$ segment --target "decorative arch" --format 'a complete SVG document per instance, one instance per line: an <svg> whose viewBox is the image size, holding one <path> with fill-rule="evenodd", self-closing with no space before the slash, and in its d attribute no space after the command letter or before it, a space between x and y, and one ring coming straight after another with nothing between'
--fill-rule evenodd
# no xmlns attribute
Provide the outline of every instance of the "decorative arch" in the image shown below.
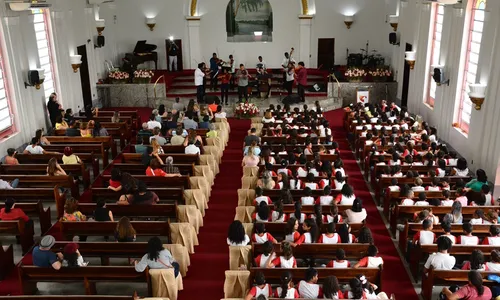
<svg viewBox="0 0 500 300"><path fill-rule="evenodd" d="M190 16L194 17L196 15L197 7L197 0L191 0L190 11ZM304 15L308 15L309 11L308 0L301 0L302 10L302 14Z"/></svg>

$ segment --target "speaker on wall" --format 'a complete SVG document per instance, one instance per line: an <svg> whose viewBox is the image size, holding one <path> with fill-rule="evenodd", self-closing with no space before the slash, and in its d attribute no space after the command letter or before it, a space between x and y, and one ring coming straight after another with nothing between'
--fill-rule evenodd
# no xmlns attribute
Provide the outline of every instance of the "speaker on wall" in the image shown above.
<svg viewBox="0 0 500 300"><path fill-rule="evenodd" d="M400 37L398 32L391 32L389 35L389 43L393 45L400 45Z"/></svg>
<svg viewBox="0 0 500 300"><path fill-rule="evenodd" d="M105 46L105 37L101 35L99 36L97 36L96 41L95 48L100 48Z"/></svg>

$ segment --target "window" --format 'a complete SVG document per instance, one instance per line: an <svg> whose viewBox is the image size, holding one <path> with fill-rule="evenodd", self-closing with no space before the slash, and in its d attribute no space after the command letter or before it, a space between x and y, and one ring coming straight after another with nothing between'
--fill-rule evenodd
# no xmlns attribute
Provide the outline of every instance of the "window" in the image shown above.
<svg viewBox="0 0 500 300"><path fill-rule="evenodd" d="M55 68L53 64L52 39L50 27L50 16L48 10L37 9L32 11L34 18L34 26L36 37L40 66L40 68L45 70L45 79L43 84L45 97L47 102L51 93L55 92Z"/></svg>
<svg viewBox="0 0 500 300"><path fill-rule="evenodd" d="M457 118L457 122L459 126L463 131L468 132L471 118L472 104L468 95L469 89L469 84L473 84L476 83L476 78L480 53L480 49L482 38L482 34L484 25L485 15L486 0L475 0L472 4L470 14L469 27L467 32L468 38L466 51L464 72L462 81L462 85L460 93L460 103Z"/></svg>
<svg viewBox="0 0 500 300"><path fill-rule="evenodd" d="M444 6L435 3L433 6L431 23L430 32L432 36L429 43L430 54L429 65L429 69L430 71L428 76L427 93L425 99L425 103L432 107L434 107L436 92L437 85L432 76L433 72L432 65L439 65L441 44L442 33L444 14Z"/></svg>
<svg viewBox="0 0 500 300"><path fill-rule="evenodd" d="M13 117L11 104L9 100L9 94L7 88L8 88L6 83L4 69L2 52L0 48L0 138L13 132L14 131L13 124Z"/></svg>

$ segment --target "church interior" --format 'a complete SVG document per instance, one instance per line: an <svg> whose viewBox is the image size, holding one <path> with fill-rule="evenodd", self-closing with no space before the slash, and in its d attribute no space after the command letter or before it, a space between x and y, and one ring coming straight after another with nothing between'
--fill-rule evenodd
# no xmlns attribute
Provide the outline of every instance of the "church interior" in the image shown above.
<svg viewBox="0 0 500 300"><path fill-rule="evenodd" d="M500 130L498 124L500 88L494 84L500 73L500 0L0 0L0 289L0 299L28 300L249 299L500 299Z"/></svg>

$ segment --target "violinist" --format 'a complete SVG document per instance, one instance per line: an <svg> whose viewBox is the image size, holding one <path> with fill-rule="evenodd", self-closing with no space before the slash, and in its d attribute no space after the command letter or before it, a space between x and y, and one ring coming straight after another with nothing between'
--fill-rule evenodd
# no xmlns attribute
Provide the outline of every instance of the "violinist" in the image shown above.
<svg viewBox="0 0 500 300"><path fill-rule="evenodd" d="M236 76L238 79L238 86L239 102L242 102L243 97L245 97L245 101L248 102L248 82L251 77L252 79L252 77L245 68L244 64L240 64L240 68L236 74Z"/></svg>
<svg viewBox="0 0 500 300"><path fill-rule="evenodd" d="M286 70L286 73L285 88L288 92L288 96L292 95L292 91L295 78L295 69L294 62L290 61Z"/></svg>
<svg viewBox="0 0 500 300"><path fill-rule="evenodd" d="M284 54L285 58L283 60L281 65L283 69L283 83L285 87L286 81L286 76L288 69L289 64L292 62L295 64L296 62L292 57L293 51L294 53L294 48L291 48L291 49L290 53L286 52Z"/></svg>
<svg viewBox="0 0 500 300"><path fill-rule="evenodd" d="M260 75L266 74L267 73L266 64L263 60L262 56L259 56L258 59L258 61L256 65L257 73Z"/></svg>
<svg viewBox="0 0 500 300"><path fill-rule="evenodd" d="M218 79L221 80L221 100L223 104L225 101L225 105L228 105L229 85L232 76L229 72L230 68L223 68L222 70L222 74L218 74Z"/></svg>
<svg viewBox="0 0 500 300"><path fill-rule="evenodd" d="M210 60L210 76L211 82L210 89L213 90L217 91L218 90L217 83L217 77L219 74L219 69L221 65L221 60L218 58L216 53L213 53L213 55L211 59Z"/></svg>

